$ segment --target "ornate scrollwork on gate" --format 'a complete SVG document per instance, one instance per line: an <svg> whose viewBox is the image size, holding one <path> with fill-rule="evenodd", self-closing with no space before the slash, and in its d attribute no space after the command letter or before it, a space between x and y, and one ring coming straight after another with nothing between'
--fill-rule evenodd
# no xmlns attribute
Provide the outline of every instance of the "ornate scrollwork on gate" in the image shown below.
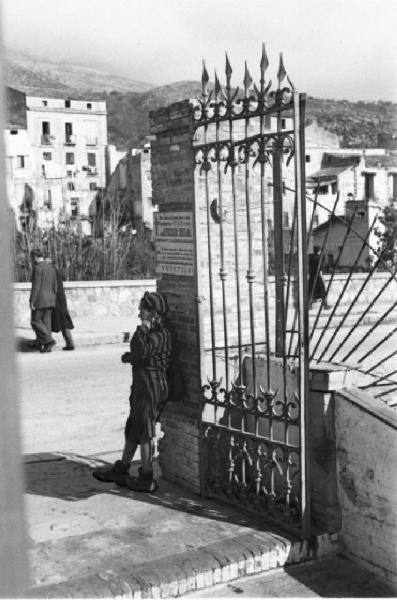
<svg viewBox="0 0 397 600"><path fill-rule="evenodd" d="M296 426L299 421L299 398L295 392L287 401L279 397L278 391L266 391L261 387L259 396L249 393L246 386L237 383L232 385L229 391L221 387L221 381L212 380L202 387L202 404L215 407L213 422L204 422L202 429L202 442L205 446L205 454L208 458L206 469L206 491L209 495L223 499L294 528L299 528L301 518L300 493L300 473L301 465L299 443L293 444L277 440L273 430L276 423L284 424L286 439L289 424Z"/></svg>

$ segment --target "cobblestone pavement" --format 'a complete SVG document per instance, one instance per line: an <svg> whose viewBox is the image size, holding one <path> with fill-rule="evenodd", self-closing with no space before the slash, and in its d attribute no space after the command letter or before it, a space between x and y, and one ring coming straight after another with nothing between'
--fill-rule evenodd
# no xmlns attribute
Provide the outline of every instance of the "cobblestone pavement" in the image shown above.
<svg viewBox="0 0 397 600"><path fill-rule="evenodd" d="M186 594L185 598L260 598L323 597L327 598L344 597L366 598L371 597L394 597L393 592L371 574L356 566L344 558L338 556L307 563L300 565L295 565L262 574L245 577L230 583L217 585L210 589Z"/></svg>

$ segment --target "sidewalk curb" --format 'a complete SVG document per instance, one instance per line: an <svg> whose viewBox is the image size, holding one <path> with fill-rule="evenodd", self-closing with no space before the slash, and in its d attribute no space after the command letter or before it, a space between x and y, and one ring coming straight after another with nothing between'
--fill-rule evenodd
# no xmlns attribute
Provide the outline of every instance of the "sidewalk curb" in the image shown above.
<svg viewBox="0 0 397 600"><path fill-rule="evenodd" d="M221 543L210 544L204 548L189 551L135 566L131 572L126 572L125 568L120 572L108 570L99 572L77 580L35 588L28 596L34 598L93 597L123 597L135 599L148 598L167 598L180 596L188 592L208 588L219 583L226 583L244 576L261 573L289 565L317 559L337 554L342 550L338 534L321 534L304 541L293 539L274 533L269 541L269 531L264 534L258 532L253 535L245 534Z"/></svg>

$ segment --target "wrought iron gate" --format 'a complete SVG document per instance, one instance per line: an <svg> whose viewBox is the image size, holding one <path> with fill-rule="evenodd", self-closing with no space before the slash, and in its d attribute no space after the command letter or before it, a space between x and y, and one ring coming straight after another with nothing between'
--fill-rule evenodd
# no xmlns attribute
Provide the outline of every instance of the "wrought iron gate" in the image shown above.
<svg viewBox="0 0 397 600"><path fill-rule="evenodd" d="M203 63L202 90L194 114L197 197L202 199L197 215L204 245L200 247L201 288L205 293L204 324L208 362L202 400L202 489L205 493L233 503L303 535L307 533L309 520L307 494L306 432L308 385L307 240L305 207L304 134L305 95L297 92L286 73L281 54L275 90L266 78L269 62L263 45L258 86L254 84L246 64L242 90L231 86L232 68L226 55L226 85L222 86L216 74L213 89L209 91L209 76Z"/></svg>

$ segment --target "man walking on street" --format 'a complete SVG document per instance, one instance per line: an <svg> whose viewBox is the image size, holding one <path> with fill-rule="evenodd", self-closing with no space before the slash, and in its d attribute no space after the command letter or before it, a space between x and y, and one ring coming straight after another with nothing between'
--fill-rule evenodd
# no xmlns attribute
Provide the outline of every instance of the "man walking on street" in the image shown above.
<svg viewBox="0 0 397 600"><path fill-rule="evenodd" d="M52 312L51 325L51 330L56 333L61 331L66 344L62 349L68 351L73 351L75 348L71 330L75 327L69 313L68 309L66 296L63 284L62 276L59 270L52 261L50 257L45 259L48 264L54 268L56 274L57 288L55 307Z"/></svg>
<svg viewBox="0 0 397 600"><path fill-rule="evenodd" d="M32 285L30 297L31 319L31 324L36 336L36 344L40 349L41 353L51 352L52 346L56 343L51 334L51 314L56 301L57 285L56 273L54 269L44 261L43 253L38 248L31 251L31 257L33 262Z"/></svg>

